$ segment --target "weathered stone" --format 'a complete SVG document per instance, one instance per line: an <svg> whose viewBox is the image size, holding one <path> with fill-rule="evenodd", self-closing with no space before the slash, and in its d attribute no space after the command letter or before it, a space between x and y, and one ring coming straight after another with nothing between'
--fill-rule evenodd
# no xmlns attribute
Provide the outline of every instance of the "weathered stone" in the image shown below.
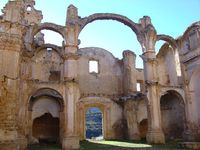
<svg viewBox="0 0 200 150"><path fill-rule="evenodd" d="M137 23L124 16L107 13L102 13L94 14L84 18L79 18L77 8L71 4L68 8L65 26L58 25L53 23L41 23L42 12L34 9L35 0L18 0L8 2L3 10L3 14L0 18L0 149L11 150L26 149L28 144L36 143L42 140L54 140L62 145L63 150L74 149L79 149L79 141L85 139L85 114L88 108L97 107L101 110L103 118L103 135L105 139L127 138L137 140L146 137L148 143L163 143L169 139L184 139L190 141L200 141L200 109L200 102L199 98L200 94L200 71L199 67L200 61L200 29L199 31L200 22L192 24L185 32L182 36L175 40L170 36L162 34L158 36L149 16L145 16ZM139 69L135 67L136 55L129 50L123 51L123 59L116 58L109 52L101 48L92 47L78 49L79 42L78 38L79 34L86 25L96 20L109 20L109 19L118 21L130 27L135 33L143 51L142 57L144 64L144 69ZM63 38L63 42L62 46L58 46L44 43L44 35L39 31L47 29L51 30L60 34ZM167 42L162 46L157 56L155 52L155 45L158 40L163 40ZM89 67L90 61L96 62L97 66L97 70L91 72ZM137 91L137 83L140 83L140 91ZM197 144L192 145L192 148L200 147Z"/></svg>

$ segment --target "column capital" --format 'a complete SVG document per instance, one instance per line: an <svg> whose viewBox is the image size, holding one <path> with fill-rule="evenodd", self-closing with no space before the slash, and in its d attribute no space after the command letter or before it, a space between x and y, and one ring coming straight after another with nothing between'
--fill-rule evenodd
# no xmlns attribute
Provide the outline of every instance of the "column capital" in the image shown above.
<svg viewBox="0 0 200 150"><path fill-rule="evenodd" d="M158 85L158 81L156 80L146 80L145 82L146 86L151 86Z"/></svg>
<svg viewBox="0 0 200 150"><path fill-rule="evenodd" d="M156 30L152 24L151 21L150 17L146 16L144 16L144 17L140 19L140 25L142 26L142 30L140 34L139 34L137 38L140 43L142 47L143 52L151 51L155 51L155 45L157 38L157 34Z"/></svg>

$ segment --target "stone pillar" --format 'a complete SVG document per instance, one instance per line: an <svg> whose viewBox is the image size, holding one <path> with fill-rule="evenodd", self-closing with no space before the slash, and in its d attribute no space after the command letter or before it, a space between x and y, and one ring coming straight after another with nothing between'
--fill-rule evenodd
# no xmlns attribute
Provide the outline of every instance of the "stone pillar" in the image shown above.
<svg viewBox="0 0 200 150"><path fill-rule="evenodd" d="M124 109L124 110L127 122L128 130L129 139L134 140L138 140L142 139L140 137L140 133L138 127L137 115L138 107L138 102L134 100L128 100L125 102Z"/></svg>
<svg viewBox="0 0 200 150"><path fill-rule="evenodd" d="M66 109L65 107L66 113L66 118L67 116L66 123L66 128L65 132L63 136L62 147L63 150L76 149L80 148L79 143L78 127L77 116L76 103L78 102L80 95L79 88L77 80L78 71L77 66L77 61L78 57L77 53L78 45L78 39L79 27L77 23L78 19L78 15L77 8L76 8L72 5L71 4L68 8L67 13L66 29L65 44L65 50L64 71L64 80L66 84L65 87L65 93Z"/></svg>
<svg viewBox="0 0 200 150"><path fill-rule="evenodd" d="M123 83L124 93L126 94L130 94L136 91L136 76L135 61L136 57L135 53L129 50L127 50L123 52L123 60L124 68L123 75L124 85Z"/></svg>
<svg viewBox="0 0 200 150"><path fill-rule="evenodd" d="M160 102L158 91L159 85L158 87L157 67L156 57L155 50L155 45L157 38L156 31L151 23L151 21L149 17L145 16L140 21L141 24L143 28L142 36L141 34L139 40L141 44L143 49L143 53L141 57L142 57L144 65L144 75L146 86L147 101L148 119L148 125L147 142L150 143L165 143L165 138L162 129L161 121Z"/></svg>

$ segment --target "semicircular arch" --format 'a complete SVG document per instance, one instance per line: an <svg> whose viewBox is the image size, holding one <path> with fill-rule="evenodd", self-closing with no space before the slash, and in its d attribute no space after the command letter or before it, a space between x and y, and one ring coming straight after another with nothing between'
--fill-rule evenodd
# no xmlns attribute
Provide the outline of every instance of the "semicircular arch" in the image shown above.
<svg viewBox="0 0 200 150"><path fill-rule="evenodd" d="M59 25L52 23L42 23L42 24L38 26L34 26L32 33L33 37L35 35L42 30L50 30L55 32L59 34L64 38L65 36L64 26Z"/></svg>
<svg viewBox="0 0 200 150"><path fill-rule="evenodd" d="M162 92L160 94L160 100L162 97L163 96L169 93L174 95L175 96L176 96L181 100L184 105L185 105L186 101L185 103L184 94L184 92L182 90L176 89L168 88L164 90L162 90Z"/></svg>
<svg viewBox="0 0 200 150"><path fill-rule="evenodd" d="M59 56L63 59L64 58L61 47L51 44L44 44L42 45L35 50L34 53L37 53L44 49L51 48L53 50L57 53L58 53Z"/></svg>
<svg viewBox="0 0 200 150"><path fill-rule="evenodd" d="M163 40L164 41L168 43L172 46L172 48L176 49L177 48L177 44L174 38L168 35L160 34L161 35L157 35L157 41Z"/></svg>
<svg viewBox="0 0 200 150"><path fill-rule="evenodd" d="M57 90L49 88L41 88L39 89L38 89L34 92L33 93L30 98L29 101L28 107L29 111L31 111L33 107L34 102L38 100L39 98L44 97L49 97L55 100L59 103L60 107L60 111L63 111L64 109L64 102L63 97Z"/></svg>
<svg viewBox="0 0 200 150"><path fill-rule="evenodd" d="M135 31L136 36L138 36L140 34L141 30L140 28L142 27L138 24L134 22L128 18L124 16L116 14L108 13L96 13L82 19L81 22L80 33L84 27L88 24L94 22L92 21L101 20L114 20L122 23L131 28L134 33Z"/></svg>

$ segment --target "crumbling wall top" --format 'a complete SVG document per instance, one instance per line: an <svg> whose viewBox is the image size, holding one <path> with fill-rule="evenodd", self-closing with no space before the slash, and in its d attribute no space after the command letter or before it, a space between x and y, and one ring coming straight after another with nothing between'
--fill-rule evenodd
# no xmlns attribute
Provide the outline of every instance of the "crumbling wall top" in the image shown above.
<svg viewBox="0 0 200 150"><path fill-rule="evenodd" d="M16 0L12 1L8 1L8 2L5 6L2 11L3 12L2 19L6 21L13 22L11 23L16 23L28 25L33 24L39 24L41 21L43 17L42 14L42 12L37 10L34 8L35 2L34 0Z"/></svg>

